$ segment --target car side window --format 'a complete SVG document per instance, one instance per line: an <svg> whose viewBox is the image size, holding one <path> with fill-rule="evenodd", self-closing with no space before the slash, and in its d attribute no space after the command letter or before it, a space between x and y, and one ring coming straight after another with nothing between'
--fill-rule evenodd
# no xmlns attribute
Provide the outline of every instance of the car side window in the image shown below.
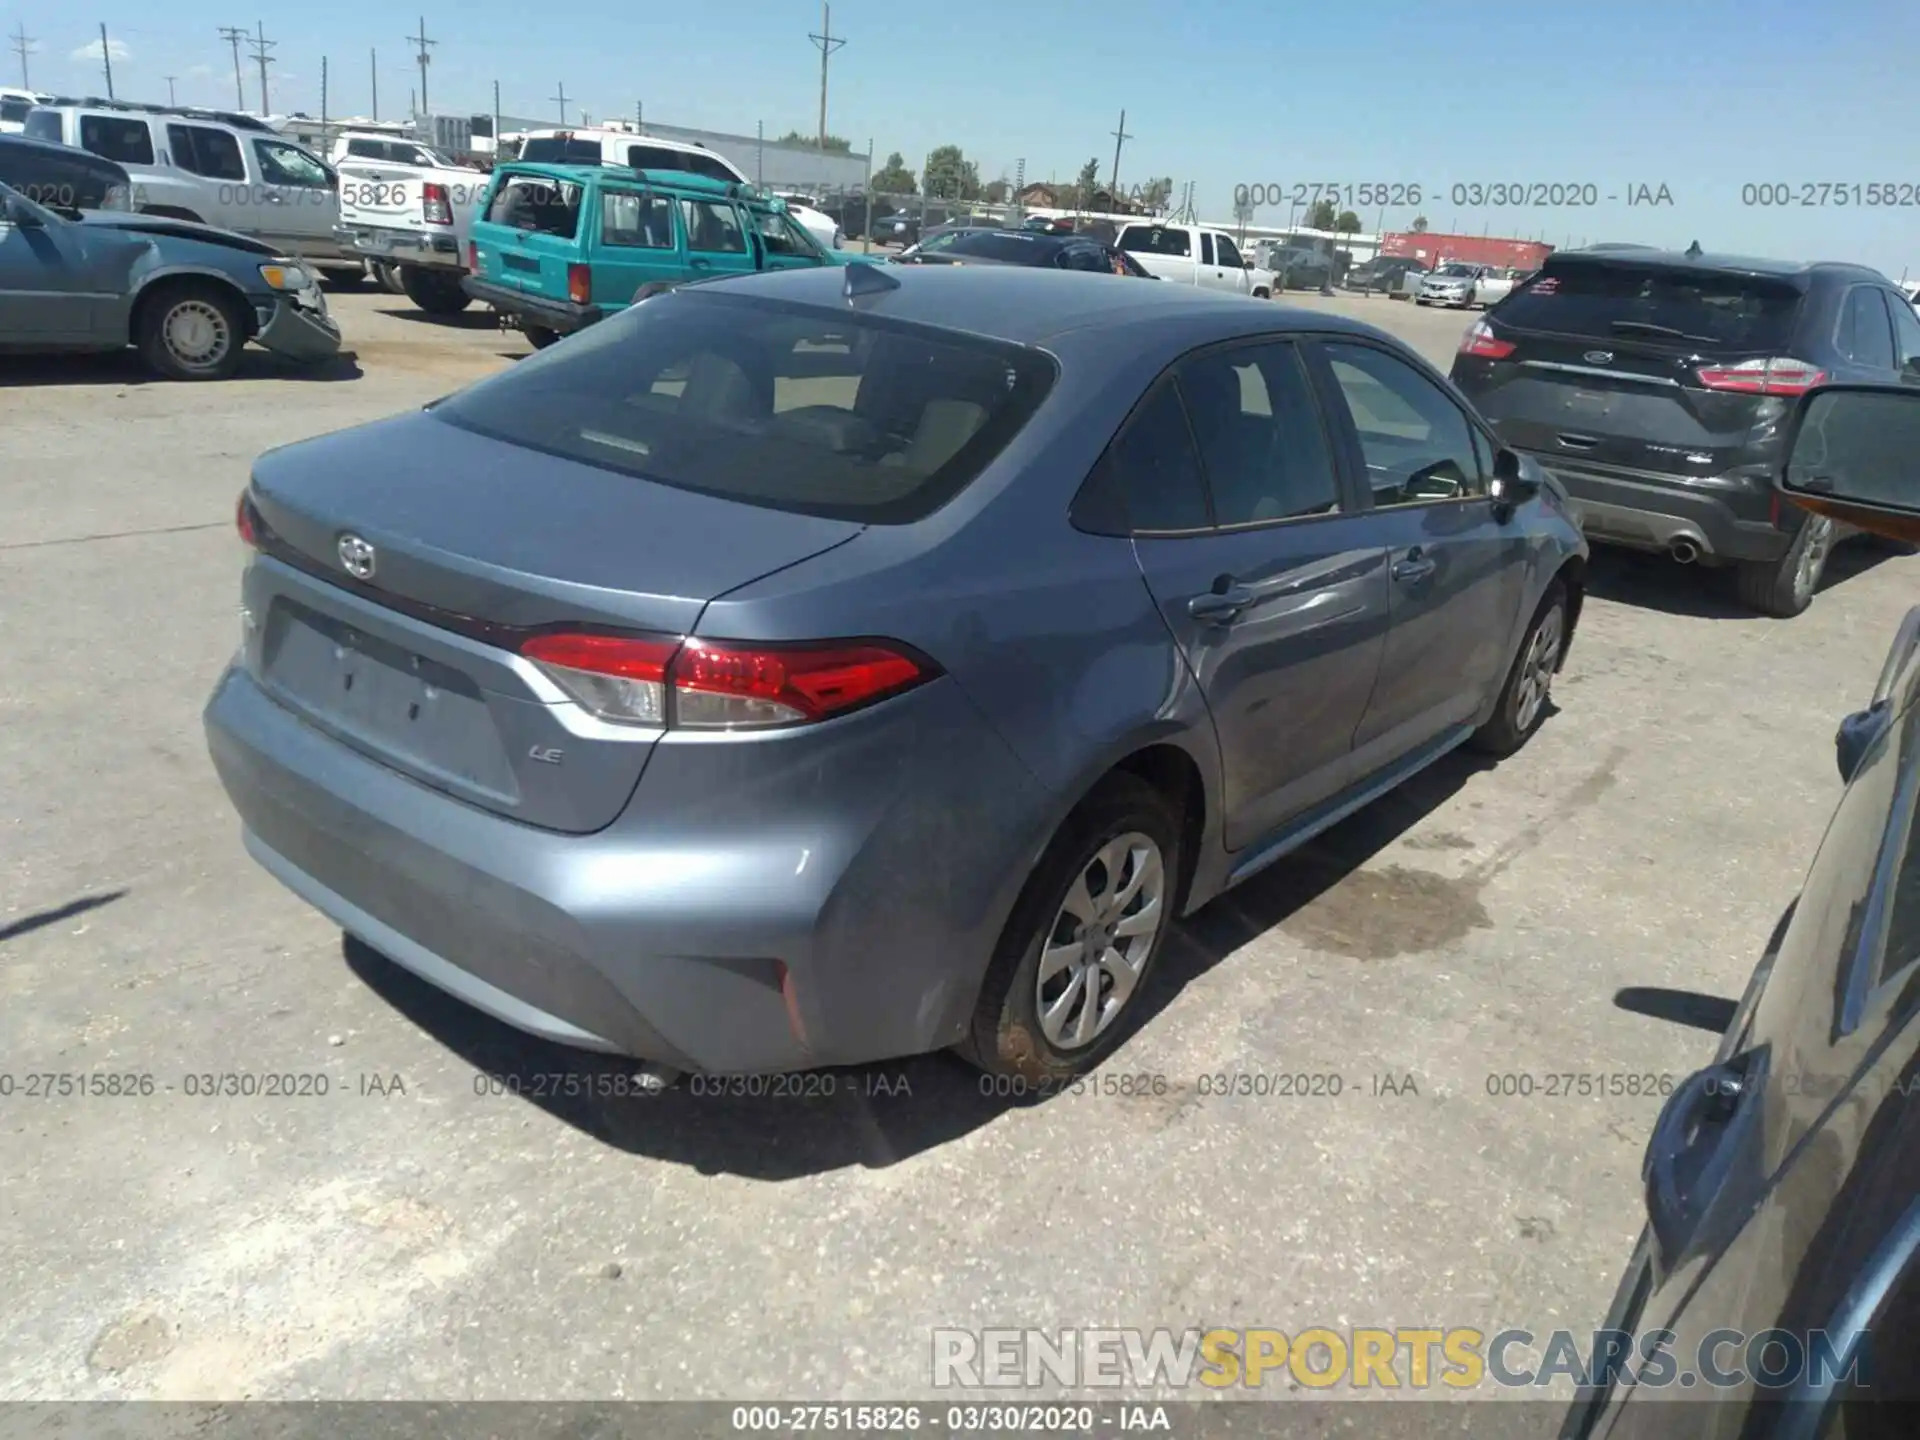
<svg viewBox="0 0 1920 1440"><path fill-rule="evenodd" d="M1202 264L1211 265L1215 263L1214 237L1211 232L1201 232L1200 237L1200 259Z"/></svg>
<svg viewBox="0 0 1920 1440"><path fill-rule="evenodd" d="M1494 465L1494 451L1491 443L1482 431L1477 427L1470 425L1469 430L1479 471L1480 478L1484 482L1491 481Z"/></svg>
<svg viewBox="0 0 1920 1440"><path fill-rule="evenodd" d="M1324 351L1359 436L1376 508L1485 496L1486 484L1478 463L1471 424L1449 396L1407 363L1372 347L1329 343Z"/></svg>
<svg viewBox="0 0 1920 1440"><path fill-rule="evenodd" d="M736 213L730 204L702 200L682 199L681 206L690 250L709 253L747 253L747 243Z"/></svg>
<svg viewBox="0 0 1920 1440"><path fill-rule="evenodd" d="M1209 352L1185 362L1177 372L1178 385L1200 452L1216 524L1223 526L1258 523L1333 513L1339 509L1339 487L1331 449L1315 399L1294 345L1283 342Z"/></svg>
<svg viewBox="0 0 1920 1440"><path fill-rule="evenodd" d="M151 165L155 163L155 154L151 132L147 121L143 119L88 114L80 117L80 148L121 164Z"/></svg>
<svg viewBox="0 0 1920 1440"><path fill-rule="evenodd" d="M1206 494L1187 419L1174 386L1163 382L1133 414L1100 462L1108 472L1103 481L1114 485L1125 504L1130 530L1141 535L1206 532L1211 524Z"/></svg>
<svg viewBox="0 0 1920 1440"><path fill-rule="evenodd" d="M254 140L254 146L264 183L311 189L328 189L330 184L328 172L319 162L295 146L267 140Z"/></svg>
<svg viewBox="0 0 1920 1440"><path fill-rule="evenodd" d="M1091 243L1081 242L1064 246L1057 259L1058 268L1087 272L1104 273L1108 268L1101 248Z"/></svg>
<svg viewBox="0 0 1920 1440"><path fill-rule="evenodd" d="M602 195L602 243L609 246L655 249L671 249L675 246L671 201L654 194L609 190Z"/></svg>
<svg viewBox="0 0 1920 1440"><path fill-rule="evenodd" d="M1905 369L1920 361L1920 315L1916 315L1913 305L1902 298L1887 296L1894 324L1896 347L1896 357L1899 368Z"/></svg>
<svg viewBox="0 0 1920 1440"><path fill-rule="evenodd" d="M1896 368L1887 307L1877 286L1855 286L1847 295L1839 327L1838 343L1842 353L1862 365L1884 369Z"/></svg>
<svg viewBox="0 0 1920 1440"><path fill-rule="evenodd" d="M237 140L226 131L204 126L171 124L167 127L169 150L174 165L191 173L218 180L244 181L246 176L243 158Z"/></svg>
<svg viewBox="0 0 1920 1440"><path fill-rule="evenodd" d="M1236 268L1243 268L1244 263L1240 253L1230 239L1224 235L1216 238L1216 248L1220 265Z"/></svg>

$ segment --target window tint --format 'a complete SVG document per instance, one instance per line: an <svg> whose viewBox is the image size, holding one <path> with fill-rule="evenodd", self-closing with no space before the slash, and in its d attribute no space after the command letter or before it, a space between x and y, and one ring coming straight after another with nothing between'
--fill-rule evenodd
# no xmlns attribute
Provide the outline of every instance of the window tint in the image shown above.
<svg viewBox="0 0 1920 1440"><path fill-rule="evenodd" d="M31 101L8 98L0 100L0 121L12 123L24 123L33 107Z"/></svg>
<svg viewBox="0 0 1920 1440"><path fill-rule="evenodd" d="M1214 236L1209 232L1202 232L1200 236L1200 259L1202 264L1211 265L1215 263Z"/></svg>
<svg viewBox="0 0 1920 1440"><path fill-rule="evenodd" d="M1463 413L1443 391L1403 361L1376 349L1344 344L1328 344L1324 350L1359 435L1376 508L1484 495L1485 489L1471 428Z"/></svg>
<svg viewBox="0 0 1920 1440"><path fill-rule="evenodd" d="M352 157L372 159L388 159L388 148L386 142L366 139L355 138L348 141L348 155Z"/></svg>
<svg viewBox="0 0 1920 1440"><path fill-rule="evenodd" d="M747 244L736 213L730 204L682 199L681 203L689 250L708 253L746 253Z"/></svg>
<svg viewBox="0 0 1920 1440"><path fill-rule="evenodd" d="M1886 369L1894 368L1894 354L1887 308L1877 287L1862 285L1850 289L1844 303L1838 327L1837 342L1842 353L1863 365Z"/></svg>
<svg viewBox="0 0 1920 1440"><path fill-rule="evenodd" d="M152 165L155 159L151 133L146 120L83 114L80 118L80 147L95 154L122 164Z"/></svg>
<svg viewBox="0 0 1920 1440"><path fill-rule="evenodd" d="M1191 253L1189 232L1184 229L1134 225L1126 228L1120 240L1120 248L1136 252L1175 257L1189 257Z"/></svg>
<svg viewBox="0 0 1920 1440"><path fill-rule="evenodd" d="M1889 295L1888 302L1894 323L1897 363L1903 369L1920 359L1920 315L1916 315L1913 304Z"/></svg>
<svg viewBox="0 0 1920 1440"><path fill-rule="evenodd" d="M1330 513L1338 509L1338 486L1331 452L1318 410L1294 347L1284 343L1240 348L1199 356L1179 367L1178 383L1200 451L1217 525L1227 526Z"/></svg>
<svg viewBox="0 0 1920 1440"><path fill-rule="evenodd" d="M1051 263L1057 252L1057 243L1045 237L1013 231L978 230L959 233L944 249L948 253L1027 265Z"/></svg>
<svg viewBox="0 0 1920 1440"><path fill-rule="evenodd" d="M170 155L175 166L195 174L226 181L244 181L246 177L242 154L237 140L228 132L204 126L170 124L167 128Z"/></svg>
<svg viewBox="0 0 1920 1440"><path fill-rule="evenodd" d="M488 222L520 230L571 238L577 234L581 199L580 185L534 176L518 175L508 177L493 194L486 216Z"/></svg>
<svg viewBox="0 0 1920 1440"><path fill-rule="evenodd" d="M621 191L606 191L602 197L602 241L607 245L639 248L672 249L675 243L670 200L655 195Z"/></svg>
<svg viewBox="0 0 1920 1440"><path fill-rule="evenodd" d="M1231 240L1223 235L1216 238L1218 262L1222 265L1241 269L1244 263L1241 255Z"/></svg>
<svg viewBox="0 0 1920 1440"><path fill-rule="evenodd" d="M927 515L976 477L1025 424L1053 384L1053 364L1036 351L847 312L823 315L697 288L656 297L438 405L429 413L450 423L518 445L664 484L772 508L874 524L907 523Z"/></svg>
<svg viewBox="0 0 1920 1440"><path fill-rule="evenodd" d="M316 189L329 188L331 178L320 162L295 146L267 140L254 140L254 145L264 183Z"/></svg>
<svg viewBox="0 0 1920 1440"><path fill-rule="evenodd" d="M1102 461L1125 500L1130 528L1136 533L1205 531L1210 525L1205 492L1187 421L1174 386L1163 383L1132 417Z"/></svg>
<svg viewBox="0 0 1920 1440"><path fill-rule="evenodd" d="M1056 262L1061 268L1094 273L1110 273L1111 268L1107 262L1102 247L1091 243L1077 243L1063 247Z"/></svg>
<svg viewBox="0 0 1920 1440"><path fill-rule="evenodd" d="M1762 277L1710 272L1696 273L1614 262L1603 265L1569 264L1545 270L1501 307L1502 322L1513 327L1596 338L1635 337L1655 343L1703 343L1787 354L1802 296L1792 285Z"/></svg>
<svg viewBox="0 0 1920 1440"><path fill-rule="evenodd" d="M517 158L530 163L600 165L603 159L602 148L597 140L562 137L533 137L525 141Z"/></svg>
<svg viewBox="0 0 1920 1440"><path fill-rule="evenodd" d="M58 143L63 143L62 116L60 112L48 109L35 109L29 113L25 120L23 133L32 138Z"/></svg>
<svg viewBox="0 0 1920 1440"><path fill-rule="evenodd" d="M728 182L737 182L742 178L716 156L696 151L684 151L658 146L635 145L628 148L626 164L631 168L675 171L690 173Z"/></svg>

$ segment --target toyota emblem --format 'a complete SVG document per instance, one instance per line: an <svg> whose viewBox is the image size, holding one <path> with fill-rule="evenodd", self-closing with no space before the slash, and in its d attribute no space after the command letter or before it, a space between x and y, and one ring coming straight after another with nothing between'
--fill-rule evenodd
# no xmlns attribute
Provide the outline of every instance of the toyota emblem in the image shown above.
<svg viewBox="0 0 1920 1440"><path fill-rule="evenodd" d="M342 565L349 574L360 580L370 580L375 573L376 563L376 552L372 545L357 535L347 534L338 539L338 552Z"/></svg>
<svg viewBox="0 0 1920 1440"><path fill-rule="evenodd" d="M1595 351L1589 351L1584 354L1583 359L1589 363L1597 365L1609 364L1614 360L1613 352Z"/></svg>

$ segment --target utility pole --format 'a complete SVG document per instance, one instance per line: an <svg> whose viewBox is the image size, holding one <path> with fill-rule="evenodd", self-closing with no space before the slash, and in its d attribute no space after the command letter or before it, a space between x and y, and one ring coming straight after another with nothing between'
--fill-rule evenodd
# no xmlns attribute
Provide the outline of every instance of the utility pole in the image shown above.
<svg viewBox="0 0 1920 1440"><path fill-rule="evenodd" d="M755 181L756 187L764 188L764 121L756 121L756 174Z"/></svg>
<svg viewBox="0 0 1920 1440"><path fill-rule="evenodd" d="M29 74L29 57L35 42L32 38L27 36L22 22L17 25L13 38L12 46L19 58L21 71L22 87L31 89Z"/></svg>
<svg viewBox="0 0 1920 1440"><path fill-rule="evenodd" d="M236 90L236 109L244 110L244 98L241 74L240 44L246 37L245 30L237 27L220 27L219 32L222 38L228 42L232 48L234 75Z"/></svg>
<svg viewBox="0 0 1920 1440"><path fill-rule="evenodd" d="M271 113L269 105L267 67L274 62L269 52L279 42L267 40L264 35L264 22L257 22L258 32L255 37L250 37L248 42L254 49L254 57L259 67L260 89L260 113L263 118Z"/></svg>
<svg viewBox="0 0 1920 1440"><path fill-rule="evenodd" d="M164 77L169 86L169 105L173 106L177 104L175 89L175 82L177 77L169 75Z"/></svg>
<svg viewBox="0 0 1920 1440"><path fill-rule="evenodd" d="M326 154L330 149L328 129L328 57L322 56L320 84L320 116L322 139L322 155Z"/></svg>
<svg viewBox="0 0 1920 1440"><path fill-rule="evenodd" d="M1127 139L1134 138L1125 131L1125 109L1120 112L1119 124L1116 131L1112 133L1116 139L1116 147L1109 189L1110 197L1118 205L1119 197L1117 180L1122 146Z"/></svg>
<svg viewBox="0 0 1920 1440"><path fill-rule="evenodd" d="M492 122L493 158L496 165L504 159L500 134L501 128L499 83L496 79L493 83L493 103Z"/></svg>
<svg viewBox="0 0 1920 1440"><path fill-rule="evenodd" d="M828 64L830 55L847 43L845 37L835 37L831 34L830 19L830 6L823 1L823 32L808 36L821 52L821 68L818 145L823 154L826 150L827 132Z"/></svg>
<svg viewBox="0 0 1920 1440"><path fill-rule="evenodd" d="M637 131L644 131L644 107L643 102L637 100L635 109L636 119L635 123Z"/></svg>
<svg viewBox="0 0 1920 1440"><path fill-rule="evenodd" d="M378 80L377 49L370 48L371 115L372 120L378 121Z"/></svg>
<svg viewBox="0 0 1920 1440"><path fill-rule="evenodd" d="M110 50L106 26L103 21L100 25L100 41L107 92L109 99L115 98L112 75Z"/></svg>
<svg viewBox="0 0 1920 1440"><path fill-rule="evenodd" d="M440 42L426 37L423 16L419 21L419 30L417 36L406 37L417 46L417 60L420 70L420 78L419 113L425 114L429 108L427 79L430 60L430 47Z"/></svg>
<svg viewBox="0 0 1920 1440"><path fill-rule="evenodd" d="M566 124L566 119L568 100L564 88L564 82L560 82L557 95L549 98L556 100L560 108L560 120L563 128Z"/></svg>

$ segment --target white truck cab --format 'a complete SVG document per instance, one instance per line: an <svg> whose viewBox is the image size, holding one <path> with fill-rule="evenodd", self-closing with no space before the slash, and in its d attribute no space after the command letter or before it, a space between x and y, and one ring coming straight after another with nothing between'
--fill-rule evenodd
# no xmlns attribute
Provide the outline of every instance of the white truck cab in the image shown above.
<svg viewBox="0 0 1920 1440"><path fill-rule="evenodd" d="M1272 274L1253 266L1227 233L1208 227L1155 221L1127 224L1120 232L1115 247L1130 254L1141 266L1162 280L1264 299L1271 295Z"/></svg>
<svg viewBox="0 0 1920 1440"><path fill-rule="evenodd" d="M406 295L415 305L431 314L448 315L462 312L471 303L462 286L472 221L478 213L491 178L483 171L457 163L425 143L407 137L372 132L348 133L337 140L333 155L340 179L339 241L368 262L383 285Z"/></svg>

